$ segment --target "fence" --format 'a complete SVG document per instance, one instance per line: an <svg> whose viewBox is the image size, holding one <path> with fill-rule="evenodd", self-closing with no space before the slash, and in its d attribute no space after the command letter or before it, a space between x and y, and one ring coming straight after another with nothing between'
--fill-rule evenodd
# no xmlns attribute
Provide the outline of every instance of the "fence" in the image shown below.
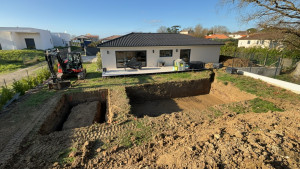
<svg viewBox="0 0 300 169"><path fill-rule="evenodd" d="M277 50L257 49L246 49L242 48L244 49L230 50L226 50L222 51L222 54L220 58L220 62L224 62L224 66L234 67L239 69L240 70L251 72L257 74L266 76L271 77L275 77L280 74L282 68L287 68L295 66L298 61L300 60L299 57L294 57L290 59L284 58L287 57L287 53L278 51ZM283 57L285 61L283 65Z"/></svg>

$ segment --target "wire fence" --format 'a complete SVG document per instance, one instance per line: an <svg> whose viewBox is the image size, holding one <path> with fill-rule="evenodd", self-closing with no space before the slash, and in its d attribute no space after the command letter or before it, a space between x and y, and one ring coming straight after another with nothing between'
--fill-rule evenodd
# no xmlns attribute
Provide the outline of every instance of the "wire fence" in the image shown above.
<svg viewBox="0 0 300 169"><path fill-rule="evenodd" d="M282 69L287 69L295 66L296 64L300 59L298 59L284 58L284 54L273 53L259 52L248 52L236 51L233 53L228 53L228 55L221 55L220 61L223 62L224 66L237 68L241 70L253 73L270 77L275 77L281 73Z"/></svg>

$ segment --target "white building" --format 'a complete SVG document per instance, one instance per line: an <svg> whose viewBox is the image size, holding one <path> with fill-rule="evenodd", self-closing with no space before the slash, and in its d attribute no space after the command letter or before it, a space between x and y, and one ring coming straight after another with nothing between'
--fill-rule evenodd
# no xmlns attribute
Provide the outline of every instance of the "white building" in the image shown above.
<svg viewBox="0 0 300 169"><path fill-rule="evenodd" d="M257 47L273 49L277 49L283 47L282 43L276 37L277 35L272 34L260 33L256 33L254 34L249 35L246 37L240 38L238 41L238 47L243 47L248 48Z"/></svg>
<svg viewBox="0 0 300 169"><path fill-rule="evenodd" d="M232 33L228 35L229 37L235 39L239 39L247 36L248 32L247 34L247 31L241 31L233 33Z"/></svg>
<svg viewBox="0 0 300 169"><path fill-rule="evenodd" d="M159 64L163 62L167 66L173 66L174 60L178 59L182 59L188 63L194 61L200 61L206 63L219 63L220 48L223 43L206 39L199 38L181 34L159 33L131 33L115 39L99 44L102 60L102 66L108 70L110 69L123 68L125 61L129 60L134 57L141 62L143 67L158 67Z"/></svg>
<svg viewBox="0 0 300 169"><path fill-rule="evenodd" d="M71 40L71 35L67 33L51 33L51 36L53 41L53 45L56 47L64 47L68 46Z"/></svg>
<svg viewBox="0 0 300 169"><path fill-rule="evenodd" d="M43 50L47 49L52 48L54 47L53 42L50 31L46 30L31 28L11 27L0 27L0 49L5 50L26 49L24 48L31 49L39 49Z"/></svg>

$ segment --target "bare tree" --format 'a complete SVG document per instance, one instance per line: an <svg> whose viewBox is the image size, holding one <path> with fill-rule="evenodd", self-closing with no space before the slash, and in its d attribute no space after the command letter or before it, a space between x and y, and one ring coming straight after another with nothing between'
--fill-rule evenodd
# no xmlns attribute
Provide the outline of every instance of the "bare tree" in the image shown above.
<svg viewBox="0 0 300 169"><path fill-rule="evenodd" d="M160 26L160 27L157 31L157 33L168 33L167 28L166 26Z"/></svg>
<svg viewBox="0 0 300 169"><path fill-rule="evenodd" d="M229 30L226 26L216 25L218 26L214 26L211 28L214 34L225 34L229 32Z"/></svg>
<svg viewBox="0 0 300 169"><path fill-rule="evenodd" d="M243 16L242 20L246 22L251 21L258 21L258 25L262 28L270 31L274 30L279 31L284 34L283 41L296 48L300 49L300 0L221 0L222 3L234 5L234 7L238 7L241 11ZM245 10L245 8L249 8L250 6L251 10ZM247 13L244 11L248 11Z"/></svg>
<svg viewBox="0 0 300 169"><path fill-rule="evenodd" d="M203 37L207 35L208 31L208 29L207 28L203 28L202 25L199 24L195 26L193 30L192 36L199 37Z"/></svg>

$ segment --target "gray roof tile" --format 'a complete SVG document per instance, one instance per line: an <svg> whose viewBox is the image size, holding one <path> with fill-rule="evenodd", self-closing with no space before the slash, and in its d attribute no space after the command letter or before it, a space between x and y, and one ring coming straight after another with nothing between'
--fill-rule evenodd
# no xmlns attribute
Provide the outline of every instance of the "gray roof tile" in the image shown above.
<svg viewBox="0 0 300 169"><path fill-rule="evenodd" d="M224 43L206 39L202 38L193 37L189 35L170 33L132 33L125 35L115 39L99 44L98 47L130 47L151 46L184 46L203 45L224 45Z"/></svg>

